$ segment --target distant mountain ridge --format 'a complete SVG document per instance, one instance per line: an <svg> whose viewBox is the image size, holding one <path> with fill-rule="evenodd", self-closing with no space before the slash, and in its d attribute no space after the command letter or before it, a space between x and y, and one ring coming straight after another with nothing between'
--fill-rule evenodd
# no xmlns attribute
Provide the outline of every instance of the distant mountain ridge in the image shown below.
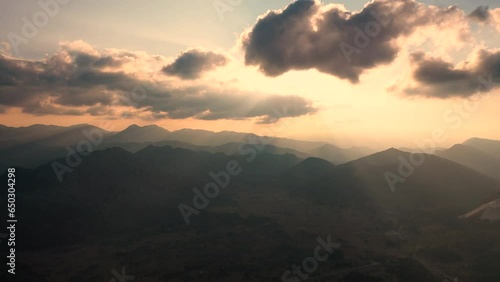
<svg viewBox="0 0 500 282"><path fill-rule="evenodd" d="M500 160L492 155L478 149L469 145L457 144L449 149L436 153L436 155L441 157L464 165L486 174L497 179L500 179Z"/></svg>
<svg viewBox="0 0 500 282"><path fill-rule="evenodd" d="M67 127L50 125L43 125L37 124L26 127L10 127L2 126L0 129L0 142L4 142L4 144L8 144L11 146L2 146L0 149L7 149L12 147L34 142L40 145L53 147L70 145L75 144L82 140L86 140L86 136L83 133L84 130L97 130L101 132L104 137L112 135L112 133L103 129L92 125L84 124L75 125Z"/></svg>
<svg viewBox="0 0 500 282"><path fill-rule="evenodd" d="M103 138L100 143L91 149L98 150L116 147L123 148L133 153L137 152L151 145L158 146L169 146L197 151L203 151L215 153L223 153L227 155L240 155L244 152L253 151L257 154L267 153L278 154L292 154L302 159L306 159L311 157L320 158L336 165L344 164L371 154L376 153L371 149L363 147L343 148L324 142L303 141L284 138L259 136L251 133L244 133L228 131L214 132L205 130L185 129L170 131L156 125L139 126L134 124L119 132L109 132L103 129L87 124L74 125L69 127L37 124L32 126L15 128L0 125L0 170L12 165L33 168L53 159L67 155L66 146L74 147L81 141L87 141L88 137L82 132L99 131ZM466 166L500 180L500 157L500 141L477 138L472 138L449 149L438 151L436 155Z"/></svg>
<svg viewBox="0 0 500 282"><path fill-rule="evenodd" d="M5 126L0 128L0 169L4 169L12 166L20 166L28 168L33 168L54 159L65 156L67 153L66 146L75 146L82 141L89 141L88 135L92 132L99 132L99 138L105 139L112 134L112 133L98 127L86 124L81 124L67 127L57 126L35 125L24 127L14 128Z"/></svg>
<svg viewBox="0 0 500 282"><path fill-rule="evenodd" d="M66 147L75 147L80 141L88 141L88 137L82 132L87 131L99 132L102 138L99 143L92 147L92 151L116 147L123 148L131 152L136 152L145 148L150 145L161 146L165 145L198 151L219 152L231 155L239 155L244 151L253 150L257 153L291 154L304 159L312 156L325 159L335 164L341 164L367 154L370 150L364 149L342 149L325 142L302 141L284 138L260 136L250 133L242 133L229 131L213 132L205 130L185 129L170 131L156 125L140 126L134 124L119 132L110 132L91 125L84 124L67 127L47 125L37 125L16 128L4 126L0 126L0 156L4 157L0 162L0 169L13 165L33 168L50 160L64 156L67 152Z"/></svg>
<svg viewBox="0 0 500 282"><path fill-rule="evenodd" d="M500 159L500 142L499 140L495 140L479 138L475 137L477 138L472 138L464 142L463 144L474 148L492 156Z"/></svg>
<svg viewBox="0 0 500 282"><path fill-rule="evenodd" d="M143 126L132 125L123 131L118 133L112 137L108 138L106 142L122 143L135 142L179 141L188 143L199 146L209 146L213 147L220 146L230 143L238 143L245 142L250 144L263 143L270 145L292 149L299 151L304 151L321 146L328 143L324 142L302 141L284 138L259 136L252 133L245 133L229 131L214 132L205 130L193 129L182 129L174 131L169 131L155 125ZM134 140L134 138L141 138L140 141Z"/></svg>
<svg viewBox="0 0 500 282"><path fill-rule="evenodd" d="M393 148L335 167L332 173L311 176L301 182L315 188L313 195L321 202L330 197L344 200L339 203L352 202L352 198L364 201L368 207L375 202L378 209L403 213L420 209L425 210L435 207L456 209L456 216L486 201L494 199L500 191L500 182L464 166L433 155L425 155L425 162L420 166L414 168L414 172L404 178L404 182L396 184L396 191L391 192L384 175L388 170L397 174L400 164L400 157L409 161L410 154ZM295 172L287 176L293 185ZM326 189L329 185L334 190Z"/></svg>

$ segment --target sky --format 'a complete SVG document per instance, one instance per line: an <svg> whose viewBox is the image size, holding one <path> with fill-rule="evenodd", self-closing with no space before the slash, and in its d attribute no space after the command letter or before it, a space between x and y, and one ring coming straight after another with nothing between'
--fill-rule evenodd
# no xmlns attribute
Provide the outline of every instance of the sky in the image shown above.
<svg viewBox="0 0 500 282"><path fill-rule="evenodd" d="M226 130L258 133L299 139L329 141L341 146L412 147L432 140L440 148L460 143L471 137L500 139L498 127L500 96L500 1L413 1L409 0L343 1L302 0L298 1L200 0L181 1L159 0L144 1L132 0L85 1L69 0L11 1L1 0L0 37L0 123L11 126L25 126L37 123L63 125L89 123L116 131L133 124L156 124L170 130L194 128L216 131Z"/></svg>

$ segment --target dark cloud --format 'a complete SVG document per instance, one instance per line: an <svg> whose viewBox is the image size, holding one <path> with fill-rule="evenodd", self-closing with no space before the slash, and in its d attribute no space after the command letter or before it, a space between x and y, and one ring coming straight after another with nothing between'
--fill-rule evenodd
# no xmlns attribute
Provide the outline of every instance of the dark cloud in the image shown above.
<svg viewBox="0 0 500 282"><path fill-rule="evenodd" d="M412 0L381 0L370 2L360 12L352 13L337 5L325 5L318 1L308 0L300 0L294 2L281 11L272 11L260 18L252 29L246 34L242 36L242 43L245 53L245 61L247 65L257 65L267 76L277 76L291 70L302 70L313 69L345 79L349 80L354 83L358 82L360 74L367 70L394 61L399 51L399 47L396 42L397 39L409 35L418 27L431 24L438 25L446 25L448 20L463 16L463 13L453 6L446 9L425 5Z"/></svg>
<svg viewBox="0 0 500 282"><path fill-rule="evenodd" d="M500 75L500 51L480 50L475 57L475 61L462 64L464 66L458 67L439 58L433 58L427 57L422 53L416 53L412 55L412 63L415 69L413 74L414 78L419 84L417 87L410 87L406 89L406 93L410 95L421 95L440 98L457 97L468 97L478 93L488 92L499 87Z"/></svg>
<svg viewBox="0 0 500 282"><path fill-rule="evenodd" d="M489 20L490 18L489 6L478 6L476 9L469 14L469 17L480 22L485 22Z"/></svg>
<svg viewBox="0 0 500 282"><path fill-rule="evenodd" d="M121 66L123 62L110 56L99 57L86 54L79 52L80 53L74 54L74 63L79 67L93 67L97 68L114 67L119 67Z"/></svg>
<svg viewBox="0 0 500 282"><path fill-rule="evenodd" d="M191 118L207 120L226 119L240 119L257 118L263 123L273 122L285 117L295 117L317 112L310 101L300 97L274 95L268 96L245 92L213 89L209 86L180 87L167 82L154 82L150 79L140 78L134 73L127 72L122 67L133 55L120 56L123 53L101 54L93 50L74 50L65 46L59 53L40 61L22 60L0 55L0 111L13 107L21 108L23 112L38 115L86 115L129 118L159 119L164 118L178 119ZM114 111L115 107L122 107L121 112ZM123 112L124 107L130 109ZM288 111L282 112L283 107Z"/></svg>
<svg viewBox="0 0 500 282"><path fill-rule="evenodd" d="M221 54L215 53L211 51L189 50L181 54L172 64L168 65L163 68L163 72L167 74L176 76L180 77L184 79L195 79L199 77L202 73L216 68L227 64L228 60L225 56Z"/></svg>

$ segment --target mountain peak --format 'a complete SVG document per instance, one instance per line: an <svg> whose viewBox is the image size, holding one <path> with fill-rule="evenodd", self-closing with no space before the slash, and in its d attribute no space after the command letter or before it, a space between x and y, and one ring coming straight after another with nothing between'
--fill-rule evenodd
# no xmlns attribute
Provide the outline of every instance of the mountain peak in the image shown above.
<svg viewBox="0 0 500 282"><path fill-rule="evenodd" d="M314 157L310 157L291 167L287 171L286 176L290 181L294 182L298 179L316 178L321 176L328 175L334 171L335 165L323 159Z"/></svg>
<svg viewBox="0 0 500 282"><path fill-rule="evenodd" d="M406 155L410 153L406 152L400 150L393 147L392 147L388 149L374 154L370 156L393 156ZM370 157L369 155L368 157Z"/></svg>
<svg viewBox="0 0 500 282"><path fill-rule="evenodd" d="M170 133L169 131L163 128L156 125L148 125L143 127L133 124L124 130L118 133L112 137L108 139L108 142L122 143L137 142L154 142L165 141L168 137Z"/></svg>
<svg viewBox="0 0 500 282"><path fill-rule="evenodd" d="M499 143L500 141L498 140L489 139L476 137L475 137L467 139L465 142L464 142L461 144L467 145L480 144L484 144Z"/></svg>
<svg viewBox="0 0 500 282"><path fill-rule="evenodd" d="M338 147L334 145L329 143L327 143L323 144L323 145L318 148L320 149L339 149Z"/></svg>
<svg viewBox="0 0 500 282"><path fill-rule="evenodd" d="M155 130L168 132L169 131L157 125L149 125L141 126L134 124L132 124L124 130L121 132L129 131L146 130Z"/></svg>
<svg viewBox="0 0 500 282"><path fill-rule="evenodd" d="M392 147L388 149L356 160L349 163L354 163L377 164L394 164L399 163L399 157L402 156L406 158L410 153L399 150L395 148Z"/></svg>
<svg viewBox="0 0 500 282"><path fill-rule="evenodd" d="M499 140L495 140L480 138L475 137L467 140L462 144L472 147L485 153L496 158L500 159L500 142Z"/></svg>
<svg viewBox="0 0 500 282"><path fill-rule="evenodd" d="M462 144L470 143L471 142L484 140L488 140L490 139L486 139L478 137L473 137L471 138L470 138L463 142Z"/></svg>
<svg viewBox="0 0 500 282"><path fill-rule="evenodd" d="M164 128L154 124L150 124L152 125L147 125L142 127L142 128L149 129L160 129L165 131L169 131Z"/></svg>
<svg viewBox="0 0 500 282"><path fill-rule="evenodd" d="M132 129L130 130L135 129L141 128L141 127L135 124L133 124L129 126L124 130L127 130Z"/></svg>
<svg viewBox="0 0 500 282"><path fill-rule="evenodd" d="M309 157L300 163L298 166L317 167L330 167L332 168L336 166L332 164L332 163L326 160L319 158L313 157Z"/></svg>

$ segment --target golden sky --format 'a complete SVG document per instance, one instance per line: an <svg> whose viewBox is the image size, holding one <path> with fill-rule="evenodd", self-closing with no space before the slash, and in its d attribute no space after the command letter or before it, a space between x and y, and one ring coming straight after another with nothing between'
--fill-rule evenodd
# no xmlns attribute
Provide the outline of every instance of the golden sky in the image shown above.
<svg viewBox="0 0 500 282"><path fill-rule="evenodd" d="M208 9L192 9L175 1L151 1L146 4L128 0L121 6L115 0L101 4L91 1L83 8L81 3L56 4L51 13L36 4L10 3L11 14L3 19L0 65L0 123L11 126L25 126L38 123L64 125L87 123L118 131L132 124L156 124L170 130L185 128L263 133L300 139L330 141L342 146L367 145L374 147L414 147L415 143L432 137L434 131L441 130L448 137L437 146L445 147L475 137L500 139L500 132L495 124L500 119L500 53L499 49L500 9L493 0L475 4L447 1L416 2L408 0L363 2L303 1L297 4L279 0L270 4L242 3L230 6L227 1L209 1ZM28 36L23 18L35 25L34 14L47 12L47 23ZM373 13L380 14L384 20L380 21Z"/></svg>

